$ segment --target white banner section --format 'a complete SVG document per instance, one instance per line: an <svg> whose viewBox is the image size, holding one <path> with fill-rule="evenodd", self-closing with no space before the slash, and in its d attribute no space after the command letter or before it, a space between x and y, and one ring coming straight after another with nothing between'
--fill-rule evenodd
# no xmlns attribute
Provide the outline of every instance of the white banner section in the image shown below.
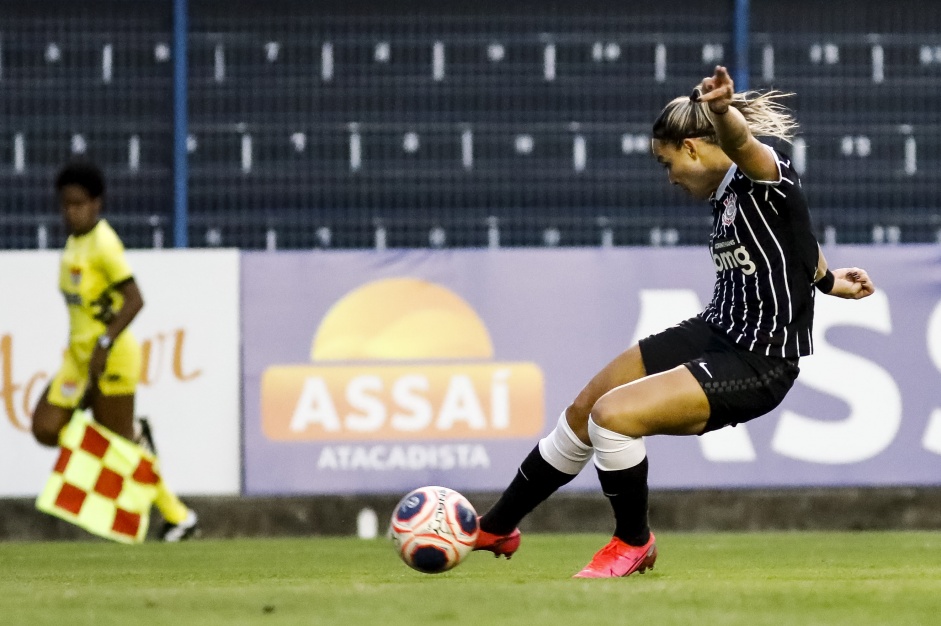
<svg viewBox="0 0 941 626"><path fill-rule="evenodd" d="M143 346L143 373L137 397L137 414L150 417L164 475L168 485L182 495L239 494L241 481L240 453L239 256L235 250L193 251L131 251L127 254L146 304L131 327ZM59 256L58 252L0 252L0 472L0 497L36 496L55 463L56 452L36 443L29 432L32 409L58 367L67 341L68 322L65 304L57 288Z"/></svg>

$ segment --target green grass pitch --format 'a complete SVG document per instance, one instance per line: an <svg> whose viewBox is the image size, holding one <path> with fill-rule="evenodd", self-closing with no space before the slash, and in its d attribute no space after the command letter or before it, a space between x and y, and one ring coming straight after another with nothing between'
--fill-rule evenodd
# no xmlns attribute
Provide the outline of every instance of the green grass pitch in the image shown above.
<svg viewBox="0 0 941 626"><path fill-rule="evenodd" d="M101 542L0 544L0 623L14 625L170 625L305 624L406 626L438 624L554 626L648 624L799 625L941 624L941 532L856 533L663 534L657 539L661 554L654 571L615 580L574 580L570 578L608 538L598 535L524 534L523 546L511 562L475 552L456 569L442 575L426 575L411 571L398 559L389 541L331 538L197 541L172 545L153 543L132 547Z"/></svg>

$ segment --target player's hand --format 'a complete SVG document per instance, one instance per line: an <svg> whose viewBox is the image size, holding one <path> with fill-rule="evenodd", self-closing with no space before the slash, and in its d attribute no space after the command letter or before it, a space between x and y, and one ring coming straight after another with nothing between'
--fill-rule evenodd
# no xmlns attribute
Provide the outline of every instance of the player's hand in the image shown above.
<svg viewBox="0 0 941 626"><path fill-rule="evenodd" d="M108 355L108 351L99 345L96 345L93 351L89 364L89 385L96 385L104 372L105 367Z"/></svg>
<svg viewBox="0 0 941 626"><path fill-rule="evenodd" d="M833 295L839 297L847 299L860 299L871 295L875 292L875 288L866 271L862 269L853 267L854 268L844 268L832 270L834 277L834 285L829 295Z"/></svg>
<svg viewBox="0 0 941 626"><path fill-rule="evenodd" d="M705 78L697 89L699 93L698 102L706 102L713 113L720 115L727 112L734 96L734 83L727 70L724 66L716 66L713 76Z"/></svg>

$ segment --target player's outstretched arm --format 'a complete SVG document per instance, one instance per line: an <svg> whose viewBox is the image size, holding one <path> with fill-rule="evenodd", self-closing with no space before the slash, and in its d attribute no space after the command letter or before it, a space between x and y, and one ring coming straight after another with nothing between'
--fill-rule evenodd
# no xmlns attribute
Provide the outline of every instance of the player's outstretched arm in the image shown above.
<svg viewBox="0 0 941 626"><path fill-rule="evenodd" d="M777 163L771 152L752 135L745 118L737 109L731 106L735 94L733 80L724 66L716 66L713 76L704 79L694 94L696 101L706 103L716 134L719 145L726 154L752 181L771 181L778 180L780 175Z"/></svg>
<svg viewBox="0 0 941 626"><path fill-rule="evenodd" d="M859 268L853 267L832 270L834 281L833 289L828 294L847 299L860 299L871 295L875 292L875 288L866 271Z"/></svg>

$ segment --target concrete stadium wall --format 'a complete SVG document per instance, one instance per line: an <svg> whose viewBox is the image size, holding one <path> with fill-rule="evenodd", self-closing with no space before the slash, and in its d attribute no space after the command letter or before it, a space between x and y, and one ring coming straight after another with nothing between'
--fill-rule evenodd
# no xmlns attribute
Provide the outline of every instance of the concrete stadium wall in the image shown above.
<svg viewBox="0 0 941 626"><path fill-rule="evenodd" d="M659 491L651 494L650 519L652 528L660 532L752 531L796 531L941 530L941 487L931 488L843 488L839 489ZM369 506L378 514L380 537L399 497L386 495L363 495L298 498L187 497L187 501L201 516L201 538L332 536L355 535L358 513ZM614 522L607 500L598 494L557 494L530 515L520 527L526 532L612 532ZM1 499L0 504L0 541L98 540L74 526L36 511L32 499ZM481 513L496 500L496 494L466 494ZM155 512L152 522L151 537L160 524Z"/></svg>

